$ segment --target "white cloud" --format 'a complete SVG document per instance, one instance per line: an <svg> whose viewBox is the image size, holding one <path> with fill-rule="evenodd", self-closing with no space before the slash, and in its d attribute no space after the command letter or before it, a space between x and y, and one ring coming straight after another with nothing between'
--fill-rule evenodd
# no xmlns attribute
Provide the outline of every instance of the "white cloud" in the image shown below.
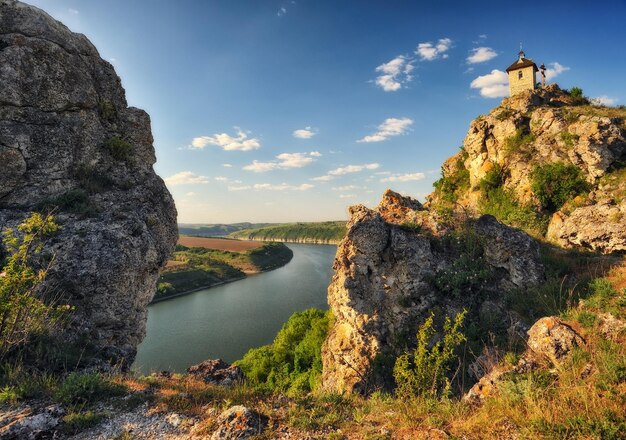
<svg viewBox="0 0 626 440"><path fill-rule="evenodd" d="M570 70L570 68L562 65L561 64L557 62L552 62L554 63L549 63L549 66L552 66L546 69L546 81L549 81L556 77L560 74L566 71Z"/></svg>
<svg viewBox="0 0 626 440"><path fill-rule="evenodd" d="M477 77L471 82L470 87L474 89L479 89L481 96L492 98L509 96L508 77L507 73L496 69L494 69L489 74Z"/></svg>
<svg viewBox="0 0 626 440"><path fill-rule="evenodd" d="M387 92L400 90L403 84L410 82L414 77L410 74L414 69L413 60L405 56L401 55L388 62L380 65L375 70L381 74L375 80L376 85L380 87Z"/></svg>
<svg viewBox="0 0 626 440"><path fill-rule="evenodd" d="M222 167L228 168L232 168L232 164L224 163L226 164L222 164Z"/></svg>
<svg viewBox="0 0 626 440"><path fill-rule="evenodd" d="M354 198L357 196L354 194L341 194L338 196L342 199L350 198Z"/></svg>
<svg viewBox="0 0 626 440"><path fill-rule="evenodd" d="M79 11L75 9L71 8L70 9L69 7L68 12L73 15L78 15L79 13Z"/></svg>
<svg viewBox="0 0 626 440"><path fill-rule="evenodd" d="M381 182L401 182L416 181L421 180L425 178L425 174L420 172L416 172L418 173L396 174L392 175L388 177L381 179Z"/></svg>
<svg viewBox="0 0 626 440"><path fill-rule="evenodd" d="M277 160L269 162L261 162L254 160L252 164L247 165L243 167L244 170L256 172L265 172L280 169L302 168L316 161L315 157L321 156L320 152L312 152L310 153L283 153L276 156Z"/></svg>
<svg viewBox="0 0 626 440"><path fill-rule="evenodd" d="M334 177L329 175L325 175L323 176L322 176L311 178L311 180L316 181L322 181L324 182L329 181L334 179Z"/></svg>
<svg viewBox="0 0 626 440"><path fill-rule="evenodd" d="M227 182L229 179L226 177L222 176L218 176L214 178L214 180L222 182Z"/></svg>
<svg viewBox="0 0 626 440"><path fill-rule="evenodd" d="M470 55L467 58L467 63L472 64L480 63L488 61L496 57L497 53L492 49L488 47L480 47L476 48L473 48Z"/></svg>
<svg viewBox="0 0 626 440"><path fill-rule="evenodd" d="M336 176L360 172L364 170L372 170L380 168L380 164L376 163L369 163L371 164L355 165L350 165L332 170L327 173L331 176Z"/></svg>
<svg viewBox="0 0 626 440"><path fill-rule="evenodd" d="M354 190L360 188L354 185L345 185L347 186L333 187L332 190L335 191L349 191Z"/></svg>
<svg viewBox="0 0 626 440"><path fill-rule="evenodd" d="M209 177L197 175L190 171L183 171L178 173L164 179L165 183L172 186L176 185L199 184L205 184L209 183Z"/></svg>
<svg viewBox="0 0 626 440"><path fill-rule="evenodd" d="M356 142L363 143L378 142L386 140L390 137L405 134L408 130L410 125L412 125L414 121L409 118L403 117L405 118L387 118L383 123L378 126L378 131L372 135L368 135Z"/></svg>
<svg viewBox="0 0 626 440"><path fill-rule="evenodd" d="M218 146L219 147L226 151L249 151L257 149L261 147L260 141L255 138L248 138L248 134L237 128L237 136L232 136L225 133L215 134L212 136L203 136L197 137L192 140L192 147L198 149L203 149L210 145Z"/></svg>
<svg viewBox="0 0 626 440"><path fill-rule="evenodd" d="M613 98L606 95L602 95L595 98L592 98L591 100L593 104L607 106L611 106L615 105L618 101L618 99L617 98Z"/></svg>
<svg viewBox="0 0 626 440"><path fill-rule="evenodd" d="M196 195L196 193L194 192L188 192L184 195L187 197L192 197Z"/></svg>
<svg viewBox="0 0 626 440"><path fill-rule="evenodd" d="M253 189L252 188L250 185L243 185L241 186L229 186L227 187L228 191L241 191Z"/></svg>
<svg viewBox="0 0 626 440"><path fill-rule="evenodd" d="M305 127L305 128L296 130L292 133L293 137L301 139L309 139L313 137L313 136L317 134L317 129L313 129L313 128L309 126Z"/></svg>
<svg viewBox="0 0 626 440"><path fill-rule="evenodd" d="M436 44L429 42L419 43L415 52L419 56L421 60L431 61L440 58L444 58L444 59L448 57L447 51L451 48L452 44L452 40L449 38L443 38L438 40Z"/></svg>
<svg viewBox="0 0 626 440"><path fill-rule="evenodd" d="M262 183L264 184L256 184L252 187L256 190L284 191L292 190L293 191L305 191L315 187L314 185L308 184L302 184L298 186L290 185L285 183L277 184Z"/></svg>

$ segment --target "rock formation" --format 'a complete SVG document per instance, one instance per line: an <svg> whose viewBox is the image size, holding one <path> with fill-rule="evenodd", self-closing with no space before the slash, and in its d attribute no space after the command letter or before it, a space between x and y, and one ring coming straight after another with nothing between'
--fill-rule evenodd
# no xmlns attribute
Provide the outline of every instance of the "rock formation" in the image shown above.
<svg viewBox="0 0 626 440"><path fill-rule="evenodd" d="M626 177L624 165L626 160L626 110L592 105L561 90L554 84L542 89L527 91L503 100L499 106L472 121L461 151L447 160L441 169L448 188L441 187L430 196L427 206L437 206L451 202L474 214L482 213L481 199L483 195L482 180L496 168L501 170L499 186L519 203L540 211L539 203L531 185L533 169L538 166L553 163L571 164L578 168L592 189L567 203L552 216L547 232L547 238L563 247L580 247L606 253L626 250Z"/></svg>
<svg viewBox="0 0 626 440"><path fill-rule="evenodd" d="M417 328L436 306L450 316L466 307L474 316L487 308L492 316L514 327L518 319L502 307L502 292L507 289L527 287L543 280L544 276L537 243L525 233L498 223L492 216L485 216L460 226L445 224L415 201L388 190L376 211L360 205L352 207L347 236L339 245L334 265L335 273L328 291L329 303L336 320L322 349L323 367L323 387L328 390L366 392L388 385L390 377L389 362L407 347L407 342L414 338Z"/></svg>
<svg viewBox="0 0 626 440"><path fill-rule="evenodd" d="M53 288L61 299L76 307L67 336L73 340L83 339L93 344L103 358L132 362L137 346L144 336L147 307L153 296L157 277L177 241L176 213L172 198L161 180L153 171L155 157L149 117L144 111L128 106L120 80L109 63L101 59L95 47L82 35L73 33L42 11L14 0L0 0L0 164L0 230L17 225L34 210L53 211L62 231L47 244L46 252L54 256L45 287Z"/></svg>

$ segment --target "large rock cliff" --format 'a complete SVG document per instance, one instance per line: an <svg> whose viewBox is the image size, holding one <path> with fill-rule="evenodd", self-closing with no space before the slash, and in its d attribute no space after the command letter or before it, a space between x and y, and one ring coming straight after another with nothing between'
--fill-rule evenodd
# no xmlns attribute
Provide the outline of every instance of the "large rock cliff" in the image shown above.
<svg viewBox="0 0 626 440"><path fill-rule="evenodd" d="M520 214L502 211L502 220L520 227L525 226L522 216L528 217L528 210L536 210L544 226L535 229L560 246L585 248L606 253L626 250L626 184L625 180L626 148L626 110L589 104L584 98L567 93L554 84L543 89L528 91L503 100L501 104L472 122L461 151L447 160L442 167L443 178L438 182L437 190L429 197L429 206L440 206L451 203L476 214L499 209L485 199L485 184L498 187L520 207ZM588 189L573 197L555 212L542 210L533 186L533 171L539 166L556 163L575 166L588 184Z"/></svg>
<svg viewBox="0 0 626 440"><path fill-rule="evenodd" d="M96 49L85 36L73 33L39 9L11 0L0 0L0 207L0 229L14 227L34 210L54 211L62 231L48 243L46 251L55 256L45 286L55 289L61 299L76 307L66 337L92 342L101 357L132 362L137 346L144 336L148 305L154 294L157 277L177 239L176 212L173 201L163 182L153 171L155 157L149 117L144 111L128 106L120 80L109 63L101 59Z"/></svg>
<svg viewBox="0 0 626 440"><path fill-rule="evenodd" d="M360 205L352 207L347 236L339 245L334 265L335 273L328 291L329 303L336 320L322 349L324 389L341 392L366 392L390 386L392 360L409 347L418 327L435 308L448 316L468 308L471 318L482 315L506 324L509 331L515 332L520 319L503 307L503 292L515 288L522 288L541 282L544 278L538 244L525 233L498 223L492 216L484 216L475 221L467 221L456 224L444 221L414 200L387 190L377 210L372 210Z"/></svg>

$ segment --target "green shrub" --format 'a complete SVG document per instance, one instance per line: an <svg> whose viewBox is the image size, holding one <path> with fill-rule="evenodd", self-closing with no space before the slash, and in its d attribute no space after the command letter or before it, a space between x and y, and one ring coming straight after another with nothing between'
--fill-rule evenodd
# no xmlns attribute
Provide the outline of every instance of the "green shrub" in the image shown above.
<svg viewBox="0 0 626 440"><path fill-rule="evenodd" d="M80 373L74 372L69 375L59 387L55 394L56 401L68 405L90 405L102 400L117 396L123 395L126 391L126 387L122 385L111 382L98 373Z"/></svg>
<svg viewBox="0 0 626 440"><path fill-rule="evenodd" d="M460 330L467 311L457 314L453 322L448 316L444 321L442 338L430 347L431 342L436 332L433 326L434 317L432 313L420 327L417 333L417 346L412 353L405 353L398 357L395 363L393 372L396 385L396 394L401 397L411 399L422 397L437 397L448 394L450 390L450 381L448 377L454 361L458 359L455 353L455 348L467 339Z"/></svg>
<svg viewBox="0 0 626 440"><path fill-rule="evenodd" d="M302 312L294 313L281 329L272 344L251 350L240 360L236 362L242 369L249 383L260 388L272 391L282 391L291 394L305 393L316 389L320 382L322 366L321 355L321 347L326 337L332 321L330 312L313 309L309 309Z"/></svg>
<svg viewBox="0 0 626 440"><path fill-rule="evenodd" d="M9 255L0 269L3 275L0 279L0 361L11 351L27 344L33 335L50 331L55 328L64 309L47 303L46 292L36 292L46 276L46 261L48 257L42 254L45 240L58 233L59 228L52 215L44 216L38 213L34 213L17 227L17 232L12 227L3 232L3 241Z"/></svg>
<svg viewBox="0 0 626 440"><path fill-rule="evenodd" d="M582 88L578 87L572 87L569 91L569 95L574 98L580 98L584 97Z"/></svg>
<svg viewBox="0 0 626 440"><path fill-rule="evenodd" d="M117 117L117 111L115 107L111 102L107 100L99 101L98 107L99 113L102 119L108 122L114 122Z"/></svg>
<svg viewBox="0 0 626 440"><path fill-rule="evenodd" d="M114 183L112 179L104 173L100 172L97 166L81 165L74 170L73 174L74 178L78 181L80 188L86 191L90 194L95 194L100 193L113 187Z"/></svg>
<svg viewBox="0 0 626 440"><path fill-rule="evenodd" d="M447 175L442 171L442 177L433 183L433 185L436 191L440 195L441 199L447 202L454 203L457 201L461 193L469 189L470 185L470 172L465 168L464 161L468 158L468 153L461 146L461 153L457 159L454 172Z"/></svg>
<svg viewBox="0 0 626 440"><path fill-rule="evenodd" d="M579 140L579 136L566 131L562 132L561 132L560 136L561 140L565 143L567 147L573 147L575 143Z"/></svg>
<svg viewBox="0 0 626 440"><path fill-rule="evenodd" d="M578 195L590 189L590 185L585 180L580 169L573 165L560 162L557 162L535 167L531 175L531 187L535 195L540 202L542 207L550 212L555 212L569 200Z"/></svg>
<svg viewBox="0 0 626 440"><path fill-rule="evenodd" d="M126 141L118 137L113 137L106 141L105 145L106 149L110 152L114 159L121 161L129 161L133 150L132 145Z"/></svg>
<svg viewBox="0 0 626 440"><path fill-rule="evenodd" d="M481 213L492 215L501 222L511 226L519 228L534 236L543 237L547 230L548 218L535 211L532 206L522 204L518 202L513 192L510 190L501 187L488 190L482 194L479 204Z"/></svg>
<svg viewBox="0 0 626 440"><path fill-rule="evenodd" d="M499 188L503 185L506 179L508 174L506 170L498 164L496 164L485 174L484 178L480 180L479 186L480 190L484 193L494 189Z"/></svg>
<svg viewBox="0 0 626 440"><path fill-rule="evenodd" d="M510 109L504 109L494 117L499 121L503 121L510 118L510 117L514 115L514 111Z"/></svg>
<svg viewBox="0 0 626 440"><path fill-rule="evenodd" d="M98 210L91 201L89 196L83 189L74 189L76 190L71 190L55 198L45 200L38 205L38 210L44 212L44 211L51 212L56 210L79 215L84 218L96 216L99 212Z"/></svg>
<svg viewBox="0 0 626 440"><path fill-rule="evenodd" d="M585 311L579 311L581 312L577 313L576 319L583 327L587 328L592 327L595 322L596 322L597 318L595 314Z"/></svg>
<svg viewBox="0 0 626 440"><path fill-rule="evenodd" d="M519 152L525 147L531 144L535 139L535 135L531 132L528 124L524 124L516 130L515 134L505 139L504 145L504 149L507 154L511 154Z"/></svg>

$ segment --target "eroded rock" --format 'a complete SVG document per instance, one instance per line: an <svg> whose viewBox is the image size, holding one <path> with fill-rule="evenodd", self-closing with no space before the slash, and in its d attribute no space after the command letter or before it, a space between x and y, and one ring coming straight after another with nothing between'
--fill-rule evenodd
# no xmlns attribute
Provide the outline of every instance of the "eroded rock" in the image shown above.
<svg viewBox="0 0 626 440"><path fill-rule="evenodd" d="M86 339L93 343L98 355L106 359L132 363L138 343L144 338L147 307L153 296L159 272L173 249L177 238L176 213L173 201L163 182L153 171L155 157L149 116L141 110L128 107L121 83L112 66L101 58L93 45L82 35L73 33L43 11L17 1L0 0L0 157L0 230L17 226L32 210L56 208L56 218L61 227L60 233L49 242L45 251L55 256L44 289L54 291L60 300L76 307L67 335L68 340Z"/></svg>
<svg viewBox="0 0 626 440"><path fill-rule="evenodd" d="M187 372L192 375L197 377L208 383L223 386L230 386L238 382L243 380L244 376L240 367L229 364L220 359L214 360L206 360L201 363L188 368Z"/></svg>
<svg viewBox="0 0 626 440"><path fill-rule="evenodd" d="M229 408L221 413L217 420L218 428L211 436L211 440L225 440L246 439L256 435L261 435L267 425L268 419L267 417L255 411L240 405Z"/></svg>

